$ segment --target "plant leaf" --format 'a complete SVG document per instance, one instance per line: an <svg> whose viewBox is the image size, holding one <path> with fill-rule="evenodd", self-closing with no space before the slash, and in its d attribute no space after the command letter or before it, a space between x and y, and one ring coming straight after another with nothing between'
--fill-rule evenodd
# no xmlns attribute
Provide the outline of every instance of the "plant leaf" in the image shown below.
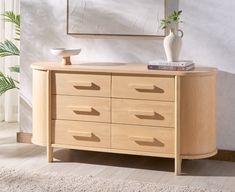
<svg viewBox="0 0 235 192"><path fill-rule="evenodd" d="M15 38L20 39L20 15L15 14L13 11L5 11L4 14L1 15L3 16L5 21L11 23L13 23L14 24L16 29L15 29L16 31L16 35L19 36Z"/></svg>
<svg viewBox="0 0 235 192"><path fill-rule="evenodd" d="M15 44L8 40L4 40L6 41L0 43L0 57L4 57L16 55L18 56L20 55L20 51L19 50L16 46Z"/></svg>
<svg viewBox="0 0 235 192"><path fill-rule="evenodd" d="M9 67L9 70L12 72L16 73L20 73L20 66L18 65L14 65L16 66Z"/></svg>
<svg viewBox="0 0 235 192"><path fill-rule="evenodd" d="M160 27L162 29L170 28L171 27L176 25L180 23L182 23L182 21L180 19L180 15L182 14L182 10L177 11L175 10L163 20L161 20Z"/></svg>
<svg viewBox="0 0 235 192"><path fill-rule="evenodd" d="M0 96L2 95L9 90L14 89L18 89L18 88L15 84L14 80L10 77L6 76L1 72L0 73Z"/></svg>

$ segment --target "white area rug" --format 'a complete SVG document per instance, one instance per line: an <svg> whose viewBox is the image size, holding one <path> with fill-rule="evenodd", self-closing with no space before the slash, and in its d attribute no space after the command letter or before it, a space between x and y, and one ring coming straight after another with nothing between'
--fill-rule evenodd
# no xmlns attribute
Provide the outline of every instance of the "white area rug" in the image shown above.
<svg viewBox="0 0 235 192"><path fill-rule="evenodd" d="M74 175L68 176L69 175L46 174L40 174L27 172L20 170L10 169L4 168L0 168L0 192L63 192L218 192L221 190L209 190L201 188L194 188L186 186L178 187L180 186L171 186L152 183L132 181L125 181L98 178L90 176L88 177L78 177Z"/></svg>

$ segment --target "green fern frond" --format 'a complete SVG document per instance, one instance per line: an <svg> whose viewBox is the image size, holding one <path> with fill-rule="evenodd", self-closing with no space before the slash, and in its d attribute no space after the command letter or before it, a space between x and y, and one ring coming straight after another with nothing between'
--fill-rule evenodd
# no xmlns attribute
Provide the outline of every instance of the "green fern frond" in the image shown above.
<svg viewBox="0 0 235 192"><path fill-rule="evenodd" d="M3 16L5 21L11 23L13 23L14 24L16 28L15 31L16 29L16 35L19 36L15 39L18 40L20 39L20 15L15 14L13 11L5 11L4 14L1 15Z"/></svg>
<svg viewBox="0 0 235 192"><path fill-rule="evenodd" d="M9 67L9 70L12 72L16 73L20 73L20 66L18 65L14 65L16 66Z"/></svg>
<svg viewBox="0 0 235 192"><path fill-rule="evenodd" d="M20 27L20 15L16 15L13 11L5 11L3 15L5 17L5 21L8 22L10 22L14 24L19 27Z"/></svg>
<svg viewBox="0 0 235 192"><path fill-rule="evenodd" d="M0 43L0 57L14 56L14 55L18 56L20 55L20 51L19 50L16 46L15 44L8 40L4 40L6 41Z"/></svg>
<svg viewBox="0 0 235 192"><path fill-rule="evenodd" d="M6 76L1 72L0 73L0 96L9 90L14 89L18 89L18 87L16 85L14 80L10 77Z"/></svg>

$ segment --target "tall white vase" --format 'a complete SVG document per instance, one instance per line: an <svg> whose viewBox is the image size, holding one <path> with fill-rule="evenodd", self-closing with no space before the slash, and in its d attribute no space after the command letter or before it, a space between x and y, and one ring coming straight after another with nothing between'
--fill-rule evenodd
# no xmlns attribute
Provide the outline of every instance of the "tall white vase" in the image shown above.
<svg viewBox="0 0 235 192"><path fill-rule="evenodd" d="M182 42L183 33L180 29L179 31L181 32L181 36L178 36L180 35L173 33L175 32L171 30L169 35L165 37L164 42L164 46L167 59L168 62L174 62L179 60L180 50L181 52Z"/></svg>

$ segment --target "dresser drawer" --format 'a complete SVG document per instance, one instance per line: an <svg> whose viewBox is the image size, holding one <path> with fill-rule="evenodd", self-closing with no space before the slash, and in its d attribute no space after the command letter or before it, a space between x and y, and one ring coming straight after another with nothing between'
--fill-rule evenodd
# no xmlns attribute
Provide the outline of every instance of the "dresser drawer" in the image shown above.
<svg viewBox="0 0 235 192"><path fill-rule="evenodd" d="M131 124L144 125L154 126L173 127L175 126L174 123L175 118L174 113L175 113L174 108L174 102L170 102L150 101L139 100L121 99L112 99L112 122L115 123Z"/></svg>
<svg viewBox="0 0 235 192"><path fill-rule="evenodd" d="M110 99L108 98L99 98L89 97L73 96L53 95L52 100L52 115L53 119L64 120L79 120L86 121L105 122L110 122Z"/></svg>
<svg viewBox="0 0 235 192"><path fill-rule="evenodd" d="M116 125L113 124L111 128L112 130L112 136L111 147L115 149L133 150L136 151L146 151L151 152L171 154L174 153L174 129L172 128L149 127L144 126Z"/></svg>
<svg viewBox="0 0 235 192"><path fill-rule="evenodd" d="M151 77L131 76L113 76L112 79L112 97L123 98L143 99L150 100L175 101L174 100L175 96L174 89L175 85L174 81L174 77Z"/></svg>
<svg viewBox="0 0 235 192"><path fill-rule="evenodd" d="M91 147L101 147L110 148L110 124L100 123L85 122L75 121L71 121L55 120L57 121L52 121L52 143L55 144L73 145L77 145Z"/></svg>
<svg viewBox="0 0 235 192"><path fill-rule="evenodd" d="M110 89L111 83L111 76L109 75L92 75L88 74L70 73L55 73L53 74L52 83L52 93L55 94L69 95L88 96L95 96L110 97L111 87Z"/></svg>

